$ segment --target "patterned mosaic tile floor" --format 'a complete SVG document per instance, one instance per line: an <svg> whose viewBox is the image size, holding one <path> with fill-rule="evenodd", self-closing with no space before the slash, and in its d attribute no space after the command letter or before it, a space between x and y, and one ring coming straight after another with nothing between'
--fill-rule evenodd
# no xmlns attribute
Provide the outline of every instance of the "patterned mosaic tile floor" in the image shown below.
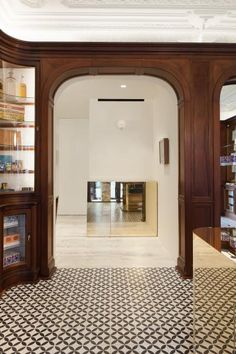
<svg viewBox="0 0 236 354"><path fill-rule="evenodd" d="M236 354L236 327L235 329L236 309L236 268L198 268L194 270L194 296L195 336L195 354Z"/></svg>
<svg viewBox="0 0 236 354"><path fill-rule="evenodd" d="M17 353L22 354L60 354L175 354L179 353L183 354L192 353L192 283L188 280L182 281L174 268L107 268L101 269L59 269L50 281L42 281L33 285L20 285L7 291L0 300L0 353L5 354Z"/></svg>

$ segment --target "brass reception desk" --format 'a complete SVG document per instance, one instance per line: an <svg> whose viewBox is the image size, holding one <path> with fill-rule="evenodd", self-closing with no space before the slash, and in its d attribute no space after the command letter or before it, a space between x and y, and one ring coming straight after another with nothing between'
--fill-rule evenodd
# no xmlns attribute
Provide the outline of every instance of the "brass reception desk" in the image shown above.
<svg viewBox="0 0 236 354"><path fill-rule="evenodd" d="M216 228L200 228L193 231L193 260L194 276L193 275L194 288L194 353L236 354L236 295L236 261L232 253L232 257L226 253L222 253L223 249L227 246L224 236L225 232L224 229ZM232 242L231 238L228 243Z"/></svg>

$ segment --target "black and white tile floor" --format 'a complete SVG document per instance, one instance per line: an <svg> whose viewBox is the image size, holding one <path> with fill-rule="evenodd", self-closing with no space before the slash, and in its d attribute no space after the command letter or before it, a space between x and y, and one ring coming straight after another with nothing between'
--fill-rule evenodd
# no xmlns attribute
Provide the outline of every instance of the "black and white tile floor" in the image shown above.
<svg viewBox="0 0 236 354"><path fill-rule="evenodd" d="M236 329L235 325L236 317L236 268L228 268L198 268L194 270L194 304L195 354L236 354Z"/></svg>
<svg viewBox="0 0 236 354"><path fill-rule="evenodd" d="M36 284L20 285L6 291L0 301L0 354L7 354L16 353L23 354L60 354L175 354L179 353L183 354L192 353L192 284L190 280L182 280L173 268L136 268L98 269L59 269L50 281L41 281Z"/></svg>

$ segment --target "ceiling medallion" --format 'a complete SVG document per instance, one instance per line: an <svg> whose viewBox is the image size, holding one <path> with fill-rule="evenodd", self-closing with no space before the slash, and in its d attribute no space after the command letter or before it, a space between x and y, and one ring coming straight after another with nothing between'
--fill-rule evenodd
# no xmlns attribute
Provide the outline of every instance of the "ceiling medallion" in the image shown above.
<svg viewBox="0 0 236 354"><path fill-rule="evenodd" d="M28 6L35 8L39 8L44 6L45 2L45 0L20 0L22 3Z"/></svg>
<svg viewBox="0 0 236 354"><path fill-rule="evenodd" d="M236 8L236 4L235 0L174 0L60 0L64 5L68 7L155 7L160 8L158 7L165 8L204 8Z"/></svg>

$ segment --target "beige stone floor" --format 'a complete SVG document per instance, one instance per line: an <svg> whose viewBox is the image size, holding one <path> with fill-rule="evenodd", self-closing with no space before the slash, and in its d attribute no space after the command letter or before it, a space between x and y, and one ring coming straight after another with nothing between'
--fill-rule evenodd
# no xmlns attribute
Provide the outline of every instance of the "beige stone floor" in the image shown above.
<svg viewBox="0 0 236 354"><path fill-rule="evenodd" d="M56 223L55 248L55 254L56 266L61 267L83 267L87 268L94 267L144 267L172 267L176 265L176 259L173 259L169 253L162 245L158 237L127 237L123 236L117 237L87 237L86 216L59 216Z"/></svg>

